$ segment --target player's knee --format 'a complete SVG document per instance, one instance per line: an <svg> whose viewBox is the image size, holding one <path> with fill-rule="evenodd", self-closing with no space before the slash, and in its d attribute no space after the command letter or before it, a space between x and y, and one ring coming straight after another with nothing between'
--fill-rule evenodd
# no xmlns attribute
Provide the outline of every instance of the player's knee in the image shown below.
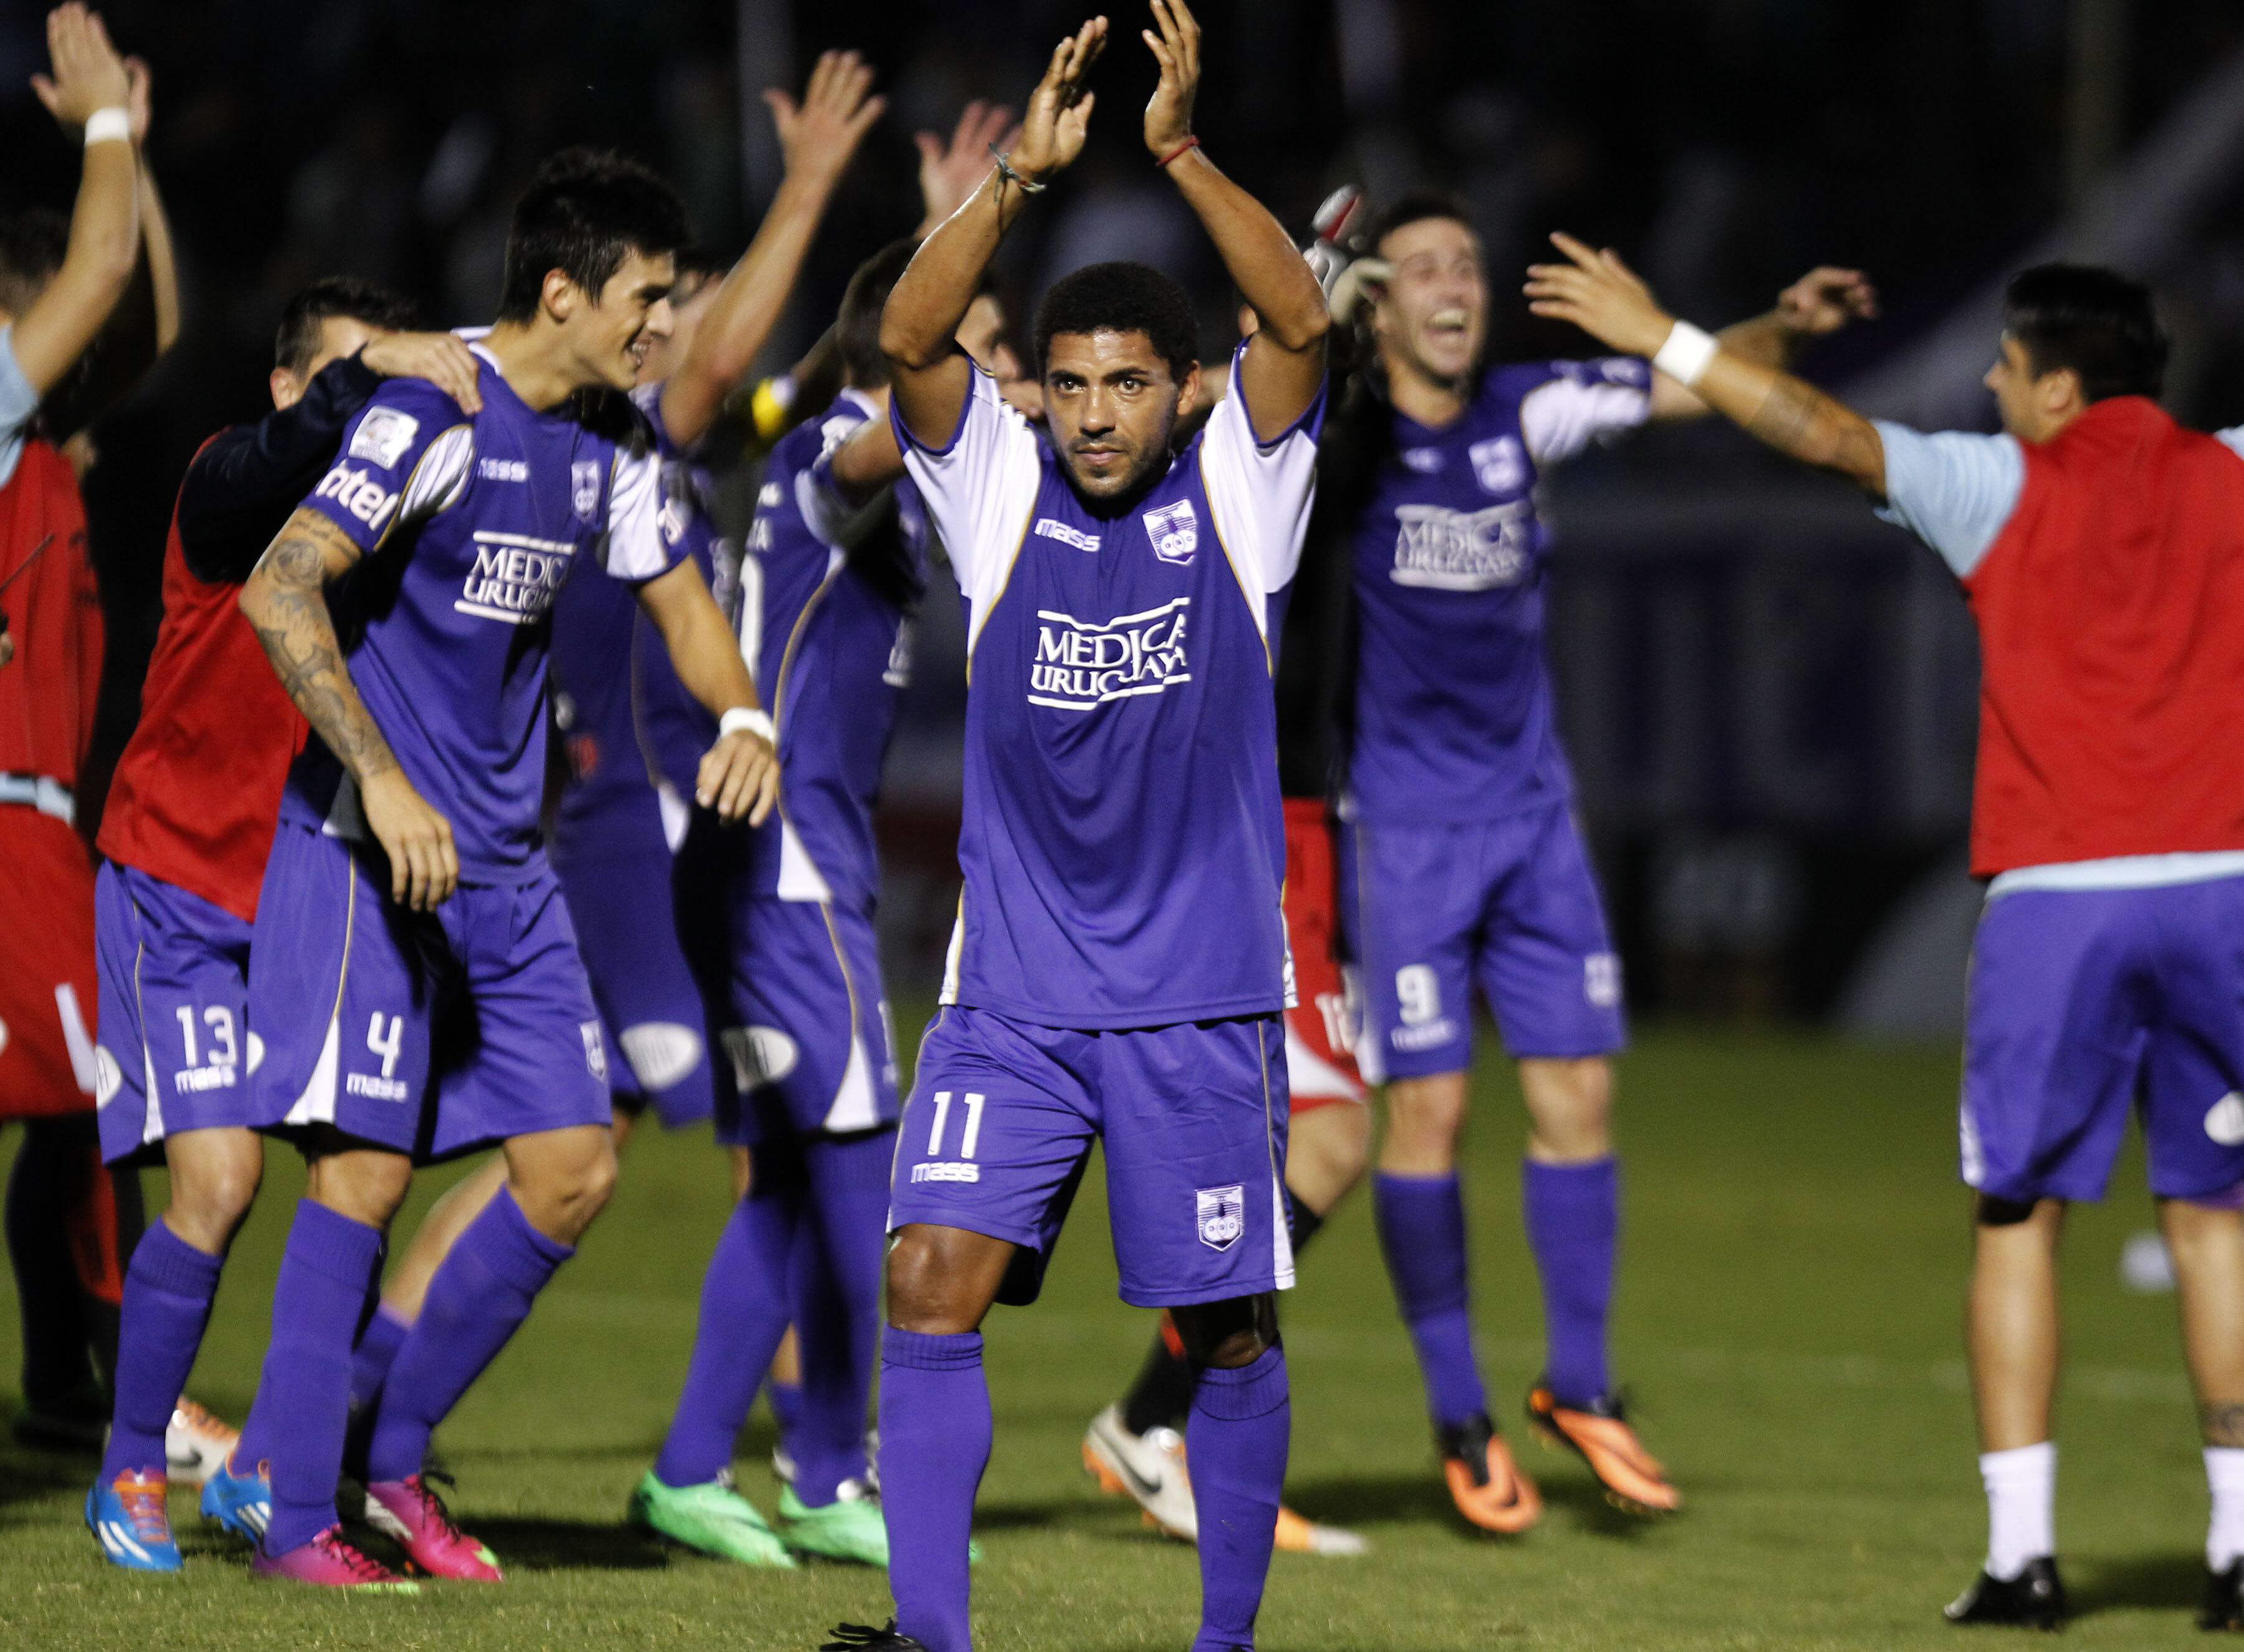
<svg viewBox="0 0 2244 1652"><path fill-rule="evenodd" d="M1004 1242L964 1231L913 1224L901 1230L889 1252L886 1269L887 1322L896 1330L930 1335L963 1334L977 1328L994 1298L1013 1247Z"/></svg>
<svg viewBox="0 0 2244 1652"><path fill-rule="evenodd" d="M314 1202L364 1224L385 1230L404 1198L411 1182L411 1163L403 1154L358 1150L314 1156L308 1166L307 1193Z"/></svg>
<svg viewBox="0 0 2244 1652"><path fill-rule="evenodd" d="M543 1165L528 1183L514 1185L515 1197L533 1225L558 1242L574 1244L612 1198L618 1177L618 1160L606 1132L601 1132L592 1145L562 1162Z"/></svg>
<svg viewBox="0 0 2244 1652"><path fill-rule="evenodd" d="M1391 1130L1453 1142L1461 1132L1466 1111L1466 1077L1461 1073L1395 1080L1388 1086L1386 1097Z"/></svg>
<svg viewBox="0 0 2244 1652"><path fill-rule="evenodd" d="M203 1155L191 1166L173 1165L170 1202L165 1222L189 1243L212 1255L225 1251L253 1204L260 1185L263 1164L260 1141L253 1137L243 1150Z"/></svg>
<svg viewBox="0 0 2244 1652"><path fill-rule="evenodd" d="M1569 1163L1603 1157L1611 1151L1612 1069L1603 1055L1578 1058L1529 1058L1519 1062L1522 1089L1531 1118L1531 1136L1536 1156L1547 1162Z"/></svg>
<svg viewBox="0 0 2244 1652"><path fill-rule="evenodd" d="M1278 1343L1274 1295L1264 1292L1255 1296L1172 1308L1171 1314L1188 1359L1198 1365L1235 1370L1251 1365Z"/></svg>
<svg viewBox="0 0 2244 1652"><path fill-rule="evenodd" d="M2004 1228L2020 1225L2032 1220L2038 1203L2032 1199L2012 1199L1981 1193L1975 1197L1975 1221L1977 1226L1991 1228Z"/></svg>

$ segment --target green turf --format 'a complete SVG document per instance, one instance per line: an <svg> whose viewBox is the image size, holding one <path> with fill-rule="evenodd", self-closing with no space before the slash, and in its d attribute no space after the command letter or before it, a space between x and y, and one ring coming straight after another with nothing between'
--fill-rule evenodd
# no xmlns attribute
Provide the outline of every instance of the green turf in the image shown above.
<svg viewBox="0 0 2244 1652"><path fill-rule="evenodd" d="M1623 1068L1627 1224L1617 1345L1645 1433L1688 1495L1682 1516L1649 1527L1607 1512L1572 1463L1522 1446L1551 1506L1540 1529L1511 1544L1473 1535L1450 1515L1434 1472L1416 1375L1360 1196L1321 1236L1285 1312L1296 1399L1291 1500L1309 1514L1366 1532L1375 1552L1359 1561L1278 1557L1261 1626L1271 1652L1401 1652L1401 1649L1952 1647L1936 1609L1974 1571L1984 1534L1957 1326L1967 1224L1952 1175L1955 1061L1950 1053L1868 1052L1801 1037L1650 1035ZM0 1453L0 1647L412 1649L809 1649L836 1620L885 1617L883 1580L838 1566L774 1575L666 1554L618 1526L625 1498L659 1444L692 1338L701 1263L724 1216L724 1171L703 1137L634 1143L614 1207L437 1442L458 1473L457 1510L509 1566L505 1587L433 1586L417 1601L343 1600L259 1581L173 1497L191 1562L184 1577L142 1581L103 1566L77 1516L87 1471L56 1459ZM1150 1321L1118 1304L1094 1174L1039 1306L996 1311L988 1331L997 1445L979 1508L978 1643L994 1652L1185 1648L1195 1624L1195 1558L1142 1532L1132 1507L1098 1498L1077 1460L1081 1427L1134 1370ZM2168 1298L2130 1297L2118 1285L2118 1246L2148 1215L2133 1160L2111 1206L2079 1212L2072 1234L2061 1531L2084 1645L2186 1644L2199 1573L2205 1494ZM1512 1418L1539 1356L1538 1298L1517 1226L1517 1093L1491 1064L1471 1148L1481 1345L1504 1416ZM193 1388L238 1418L254 1383L270 1285L299 1177L277 1152L261 1208L238 1248ZM743 1489L770 1507L761 1421L742 1447ZM15 1315L0 1306L0 1374L15 1371Z"/></svg>

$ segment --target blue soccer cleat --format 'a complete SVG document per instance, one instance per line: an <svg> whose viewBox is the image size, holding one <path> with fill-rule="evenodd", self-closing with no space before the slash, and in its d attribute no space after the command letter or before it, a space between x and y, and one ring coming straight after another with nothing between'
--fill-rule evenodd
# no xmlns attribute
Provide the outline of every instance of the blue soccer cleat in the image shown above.
<svg viewBox="0 0 2244 1652"><path fill-rule="evenodd" d="M200 1500L200 1514L255 1547L260 1544L271 1515L271 1486L263 1463L251 1473L237 1473L229 1459L223 1460L203 1486Z"/></svg>
<svg viewBox="0 0 2244 1652"><path fill-rule="evenodd" d="M97 1484L87 1494L84 1520L111 1563L127 1569L165 1573L180 1571L184 1561L171 1534L166 1498L168 1487L166 1473L160 1469L152 1475L127 1470L107 1484Z"/></svg>

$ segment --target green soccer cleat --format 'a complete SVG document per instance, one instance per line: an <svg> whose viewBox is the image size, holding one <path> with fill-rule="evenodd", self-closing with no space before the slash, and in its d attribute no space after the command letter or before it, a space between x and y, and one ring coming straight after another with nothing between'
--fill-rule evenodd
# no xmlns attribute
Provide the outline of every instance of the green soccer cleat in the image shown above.
<svg viewBox="0 0 2244 1652"><path fill-rule="evenodd" d="M792 1484L782 1490L778 1507L778 1526L781 1540L793 1550L828 1559L886 1568L890 1554L880 1501L858 1481L853 1480L842 1482L835 1502L814 1509L802 1503Z"/></svg>
<svg viewBox="0 0 2244 1652"><path fill-rule="evenodd" d="M753 1504L737 1492L728 1469L714 1480L682 1488L669 1487L649 1470L632 1494L626 1514L629 1522L702 1554L746 1565L788 1569L798 1564Z"/></svg>

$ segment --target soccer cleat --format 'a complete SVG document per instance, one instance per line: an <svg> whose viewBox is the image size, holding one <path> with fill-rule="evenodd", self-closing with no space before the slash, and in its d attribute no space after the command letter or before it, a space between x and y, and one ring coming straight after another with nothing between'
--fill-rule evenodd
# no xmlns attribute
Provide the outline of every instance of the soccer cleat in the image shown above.
<svg viewBox="0 0 2244 1652"><path fill-rule="evenodd" d="M413 1566L423 1573L442 1579L495 1583L504 1581L496 1555L477 1540L462 1532L423 1473L399 1480L368 1483L363 1513L369 1526L400 1544Z"/></svg>
<svg viewBox="0 0 2244 1652"><path fill-rule="evenodd" d="M199 1487L221 1469L240 1442L240 1433L209 1411L184 1395L179 1399L165 1434L168 1479L173 1485Z"/></svg>
<svg viewBox="0 0 2244 1652"><path fill-rule="evenodd" d="M1142 1434L1133 1433L1124 1422L1119 1405L1111 1405L1093 1418L1083 1440L1082 1453L1085 1470L1097 1477L1103 1490L1132 1498L1143 1510L1147 1523L1169 1536L1188 1543L1197 1541L1197 1514L1186 1468L1184 1440L1175 1429L1156 1426Z"/></svg>
<svg viewBox="0 0 2244 1652"><path fill-rule="evenodd" d="M2244 1631L2244 1559L2238 1559L2222 1571L2207 1570L2203 1604L2197 1621L2199 1628L2210 1632Z"/></svg>
<svg viewBox="0 0 2244 1652"><path fill-rule="evenodd" d="M1147 1525L1180 1541L1196 1541L1197 1522L1182 1438L1174 1429L1157 1427L1142 1435L1131 1434L1117 1405L1109 1406L1092 1419L1082 1446L1084 1465L1106 1495L1130 1496L1139 1503ZM1332 1556L1367 1554L1369 1546L1357 1533L1315 1523L1281 1505L1275 1529L1275 1547L1281 1551Z"/></svg>
<svg viewBox="0 0 2244 1652"><path fill-rule="evenodd" d="M1626 1419L1621 1401L1604 1395L1581 1407L1561 1404L1545 1382L1538 1382L1528 1394L1526 1407L1531 1424L1547 1445L1572 1451L1588 1465L1612 1505L1631 1514L1654 1515L1676 1512L1682 1501L1679 1492L1668 1482L1663 1467L1647 1453Z"/></svg>
<svg viewBox="0 0 2244 1652"><path fill-rule="evenodd" d="M1485 1413L1455 1427L1440 1430L1438 1439L1446 1482L1458 1512L1472 1525L1504 1535L1516 1535L1529 1530L1541 1517L1541 1500L1533 1481L1519 1469L1506 1443Z"/></svg>
<svg viewBox="0 0 2244 1652"><path fill-rule="evenodd" d="M1999 1580L1983 1571L1961 1596L1943 1609L1948 1622L1960 1625L1980 1624L2030 1628L2051 1633L2061 1628L2068 1609L2066 1596L2052 1556L2032 1559L2015 1579Z"/></svg>
<svg viewBox="0 0 2244 1652"><path fill-rule="evenodd" d="M627 1521L700 1553L747 1565L791 1569L798 1564L755 1507L735 1490L730 1470L721 1471L715 1480L683 1487L670 1487L650 1469L634 1490L627 1509Z"/></svg>
<svg viewBox="0 0 2244 1652"><path fill-rule="evenodd" d="M869 1626L845 1623L839 1625L834 1632L835 1638L821 1645L820 1652L928 1652L923 1643L896 1632L893 1618L885 1628L877 1629Z"/></svg>
<svg viewBox="0 0 2244 1652"><path fill-rule="evenodd" d="M221 1460L218 1468L203 1485L200 1500L200 1514L253 1546L260 1544L271 1516L271 1489L267 1466L260 1462L252 1473L237 1473L229 1460Z"/></svg>
<svg viewBox="0 0 2244 1652"><path fill-rule="evenodd" d="M777 1534L791 1551L883 1568L889 1564L889 1544L882 1513L878 1500L861 1481L843 1480L834 1502L814 1509L802 1503L792 1484L782 1490L778 1507Z"/></svg>
<svg viewBox="0 0 2244 1652"><path fill-rule="evenodd" d="M127 1569L155 1573L177 1572L184 1562L171 1534L166 1501L167 1483L164 1476L126 1470L108 1484L97 1484L87 1494L84 1520L111 1563Z"/></svg>
<svg viewBox="0 0 2244 1652"><path fill-rule="evenodd" d="M344 1540L340 1525L323 1531L309 1541L274 1556L260 1550L252 1559L252 1569L257 1575L358 1592L413 1595L421 1592L419 1584L402 1577Z"/></svg>

